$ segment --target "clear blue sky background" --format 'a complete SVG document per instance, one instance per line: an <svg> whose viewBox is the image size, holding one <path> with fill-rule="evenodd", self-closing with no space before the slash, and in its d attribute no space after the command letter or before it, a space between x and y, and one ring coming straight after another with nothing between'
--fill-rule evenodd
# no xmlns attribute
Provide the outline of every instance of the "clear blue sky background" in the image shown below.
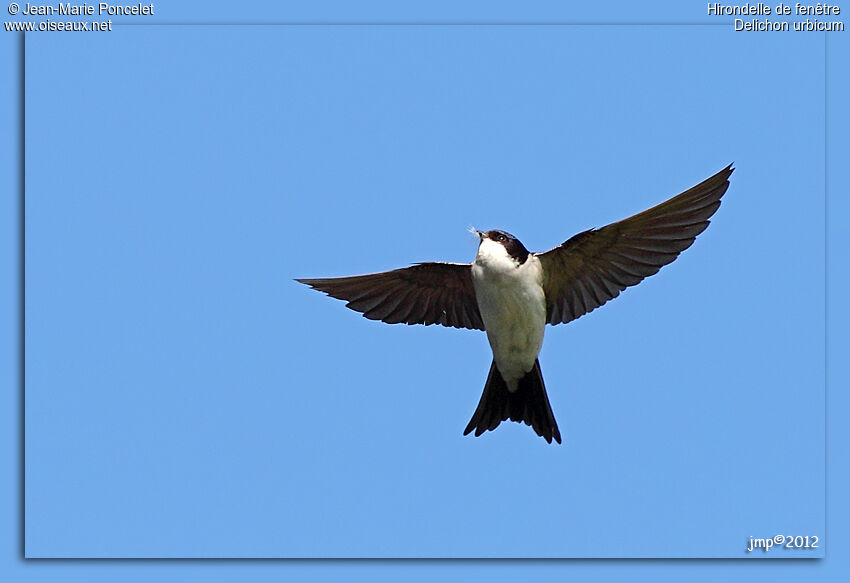
<svg viewBox="0 0 850 583"><path fill-rule="evenodd" d="M824 42L822 34L743 34L722 26L126 26L102 35L32 34L27 37L26 551L32 557L744 557L749 536L825 535ZM430 260L471 261L476 246L466 227L505 228L536 250L551 248L576 232L640 212L735 161L729 194L708 231L674 264L610 304L568 326L548 327L541 363L565 445L549 446L524 426L508 424L478 439L460 435L480 396L491 356L482 332L377 324L296 283L291 278L364 273ZM537 4L529 10L383 12L374 2L360 14L334 6L301 10L159 10L161 21L430 20L713 22L700 8L622 12L622 18ZM509 574L528 568L568 577L572 563L533 565L440 564L424 567L427 578L479 568ZM287 569L331 575L346 564L248 565L258 575ZM412 564L356 565L363 575L409 576ZM18 402L11 400L9 465L17 470ZM44 578L75 565L16 565L16 571ZM847 42L830 36L831 68L841 70ZM196 564L146 566L179 576L209 568ZM830 109L829 136L840 140L847 114ZM766 557L824 556L819 551L772 551ZM83 565L104 577L128 564ZM642 565L668 574L686 563ZM846 93L846 80L832 74L833 91ZM839 270L827 279L834 290L847 275ZM598 573L611 567L593 562L580 568ZM847 207L833 195L829 211ZM782 562L783 573L807 566ZM840 256L838 239L825 258ZM10 56L18 44L6 34Z"/></svg>

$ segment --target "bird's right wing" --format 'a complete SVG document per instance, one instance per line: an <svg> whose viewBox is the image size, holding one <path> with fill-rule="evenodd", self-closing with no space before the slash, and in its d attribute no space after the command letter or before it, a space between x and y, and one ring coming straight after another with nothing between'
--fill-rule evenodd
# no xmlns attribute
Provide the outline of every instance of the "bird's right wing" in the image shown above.
<svg viewBox="0 0 850 583"><path fill-rule="evenodd" d="M470 264L430 262L385 272L348 277L295 280L330 296L347 302L346 306L363 314L366 318L391 323L422 324L426 325L439 324L450 327L485 330L478 307L472 282Z"/></svg>
<svg viewBox="0 0 850 583"><path fill-rule="evenodd" d="M565 323L575 319L616 297L623 290L658 272L661 267L670 263L694 242L696 236L708 226L710 218L720 205L720 200L729 185L729 177L734 170L730 165L705 181L654 207L633 216L598 229L592 229L578 234L559 246L537 255L544 269L544 288L547 304L547 324Z"/></svg>

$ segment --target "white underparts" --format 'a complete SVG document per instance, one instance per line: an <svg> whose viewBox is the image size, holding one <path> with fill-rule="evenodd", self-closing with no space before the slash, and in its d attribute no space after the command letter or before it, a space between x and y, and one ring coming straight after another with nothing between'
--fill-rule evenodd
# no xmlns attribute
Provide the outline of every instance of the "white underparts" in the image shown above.
<svg viewBox="0 0 850 583"><path fill-rule="evenodd" d="M478 304L497 367L505 380L509 390L516 391L519 380L532 369L541 348L544 334L546 313L545 296L542 287L542 271L539 259L531 253L522 265L509 256L503 245L485 238L480 243L477 255L472 265L472 277Z"/></svg>

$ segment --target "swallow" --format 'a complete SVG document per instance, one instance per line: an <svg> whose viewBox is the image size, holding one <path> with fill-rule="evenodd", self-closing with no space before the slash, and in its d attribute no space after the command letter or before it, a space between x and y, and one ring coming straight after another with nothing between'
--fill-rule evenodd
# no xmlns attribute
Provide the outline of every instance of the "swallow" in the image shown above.
<svg viewBox="0 0 850 583"><path fill-rule="evenodd" d="M568 323L597 308L675 260L706 229L728 187L733 168L731 164L712 177L654 207L620 221L578 233L555 248L539 253L530 252L516 237L502 230L473 231L479 241L473 263L425 262L390 271L346 277L295 280L345 302L346 306L369 319L392 323L436 325L485 331L494 356L480 401L463 435L474 432L476 437L499 426L502 421L524 422L548 442L562 442L545 387L538 358L543 342L545 325Z"/></svg>

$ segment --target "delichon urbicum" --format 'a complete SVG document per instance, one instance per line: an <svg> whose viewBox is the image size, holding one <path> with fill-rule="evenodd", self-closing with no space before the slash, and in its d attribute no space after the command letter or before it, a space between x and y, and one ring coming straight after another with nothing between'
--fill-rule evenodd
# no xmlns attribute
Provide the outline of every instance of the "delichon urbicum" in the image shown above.
<svg viewBox="0 0 850 583"><path fill-rule="evenodd" d="M502 230L473 231L480 238L476 258L471 264L428 262L386 272L347 277L296 280L331 296L348 302L347 306L368 318L389 323L423 324L485 330L494 356L481 399L463 435L475 431L475 437L495 428L504 420L527 423L550 444L553 438L560 444L561 436L551 409L537 358L542 346L545 324L567 323L595 309L673 261L707 227L730 183L731 165L710 178L663 203L621 221L579 233L557 247L542 253L530 253L516 237Z"/></svg>

